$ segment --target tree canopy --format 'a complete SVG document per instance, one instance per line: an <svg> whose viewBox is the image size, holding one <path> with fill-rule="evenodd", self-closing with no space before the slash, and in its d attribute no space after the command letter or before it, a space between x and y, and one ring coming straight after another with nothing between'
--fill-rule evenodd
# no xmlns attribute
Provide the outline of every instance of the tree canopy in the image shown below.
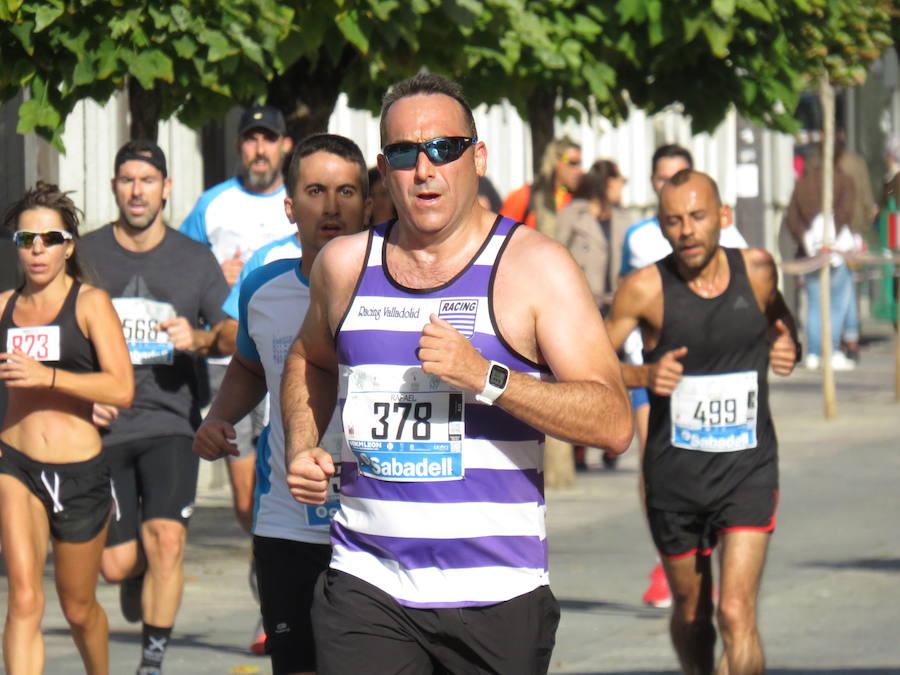
<svg viewBox="0 0 900 675"><path fill-rule="evenodd" d="M0 0L0 86L0 100L7 101L25 87L30 95L20 108L19 133L35 131L60 148L65 119L79 100L90 98L103 103L127 84L129 78L141 88L154 92L151 114L164 120L173 114L192 127L199 127L211 118L224 114L235 102L262 96L270 79L284 68L281 45L293 27L293 11L276 0L157 0L141 2L126 0ZM147 111L131 106L137 118Z"/></svg>
<svg viewBox="0 0 900 675"><path fill-rule="evenodd" d="M860 82L870 63L892 43L891 19L898 20L891 0L709 0L698 2L647 0L299 0L288 6L273 0L0 0L0 59L11 66L0 72L0 99L7 100L25 86L31 97L22 107L19 132L35 130L58 144L63 121L77 101L88 96L102 102L130 79L142 90L152 92L161 118L174 114L195 128L236 104L264 98L284 109L296 136L324 128L339 92L347 92L351 105L375 109L387 85L424 67L461 80L473 105L508 99L546 135L552 124L558 101L591 101L597 112L614 120L626 114L630 102L653 113L678 102L699 131L714 128L732 104L749 119L783 130L796 128L792 113L809 79L826 72L836 84Z"/></svg>

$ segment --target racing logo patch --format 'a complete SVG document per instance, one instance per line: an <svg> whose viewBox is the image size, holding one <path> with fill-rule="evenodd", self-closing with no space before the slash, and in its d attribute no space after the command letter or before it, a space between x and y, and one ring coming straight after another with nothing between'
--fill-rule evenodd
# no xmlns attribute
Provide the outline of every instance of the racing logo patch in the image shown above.
<svg viewBox="0 0 900 675"><path fill-rule="evenodd" d="M465 337L470 338L474 336L479 299L477 298L456 298L452 299L441 299L438 316L449 323Z"/></svg>

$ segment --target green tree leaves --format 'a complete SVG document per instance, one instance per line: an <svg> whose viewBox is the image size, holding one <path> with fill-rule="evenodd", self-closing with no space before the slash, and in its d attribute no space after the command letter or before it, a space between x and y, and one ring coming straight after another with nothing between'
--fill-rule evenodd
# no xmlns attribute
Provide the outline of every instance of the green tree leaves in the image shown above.
<svg viewBox="0 0 900 675"><path fill-rule="evenodd" d="M132 77L145 89L157 91L162 100L161 111L163 118L175 114L195 127L224 114L234 102L246 102L264 97L268 81L286 67L278 47L298 28L293 23L294 11L277 0L140 0L125 2L117 0L0 0L0 60L4 65L0 80L0 100L9 100L21 86L29 90L29 96L20 113L19 132L35 131L62 149L61 136L65 118L80 99L92 98L103 103Z"/></svg>
<svg viewBox="0 0 900 675"><path fill-rule="evenodd" d="M175 0L0 0L0 100L12 98L21 86L30 89L29 105L23 106L20 130L34 130L59 145L62 123L77 101L87 97L103 102L130 77L162 98L161 112L196 127L223 113L234 103L261 99L274 78L290 76L298 91L315 92L317 75L331 78L326 88L347 91L352 105L376 109L387 85L424 67L461 80L473 104L509 99L525 115L534 99L595 100L598 112L613 119L626 113L629 101L653 113L679 102L698 131L712 128L733 103L744 116L781 129L793 128L791 114L804 87L824 70L837 85L860 82L869 66L900 33L900 19L890 0L453 0ZM331 94L313 102L293 99L289 107L333 105Z"/></svg>

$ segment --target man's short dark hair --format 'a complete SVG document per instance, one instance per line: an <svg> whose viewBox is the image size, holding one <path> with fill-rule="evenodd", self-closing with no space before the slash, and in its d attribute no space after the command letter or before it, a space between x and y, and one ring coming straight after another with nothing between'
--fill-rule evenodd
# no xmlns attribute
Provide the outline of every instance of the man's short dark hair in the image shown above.
<svg viewBox="0 0 900 675"><path fill-rule="evenodd" d="M162 174L164 178L167 177L167 165L165 155L161 149L155 142L145 139L136 139L126 143L117 151L114 161L114 175L117 175L119 167L126 162L134 160L147 162L159 170Z"/></svg>
<svg viewBox="0 0 900 675"><path fill-rule="evenodd" d="M657 164L660 159L680 157L686 161L689 169L693 169L693 161L691 153L682 146L675 144L666 144L657 148L652 157L651 176L656 173Z"/></svg>
<svg viewBox="0 0 900 675"><path fill-rule="evenodd" d="M321 133L309 136L302 140L293 151L288 170L286 189L289 196L293 198L299 176L300 166L302 159L318 152L324 152L335 155L358 165L360 170L360 185L364 199L368 198L369 190L368 169L362 153L357 144L348 138L334 134Z"/></svg>
<svg viewBox="0 0 900 675"><path fill-rule="evenodd" d="M393 85L383 97L380 121L380 134L382 145L386 140L386 120L389 110L394 103L403 98L418 95L445 95L457 101L462 107L468 128L468 132L471 137L477 138L477 130L472 109L466 100L461 86L456 82L440 75L423 72Z"/></svg>

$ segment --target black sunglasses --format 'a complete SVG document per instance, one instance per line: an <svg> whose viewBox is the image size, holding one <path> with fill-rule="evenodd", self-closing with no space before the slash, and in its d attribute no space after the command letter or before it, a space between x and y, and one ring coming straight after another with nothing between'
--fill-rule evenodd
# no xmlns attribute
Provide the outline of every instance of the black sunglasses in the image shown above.
<svg viewBox="0 0 900 675"><path fill-rule="evenodd" d="M52 246L61 245L73 238L70 232L57 230L52 230L41 232L35 232L24 230L17 230L13 236L13 240L16 246L20 248L32 248L35 238L40 237L44 246Z"/></svg>
<svg viewBox="0 0 900 675"><path fill-rule="evenodd" d="M393 143L384 147L382 151L388 164L394 169L407 169L415 167L420 152L424 152L433 165L441 165L449 163L459 159L469 147L477 144L477 138L463 137L440 137L422 143L406 142Z"/></svg>

